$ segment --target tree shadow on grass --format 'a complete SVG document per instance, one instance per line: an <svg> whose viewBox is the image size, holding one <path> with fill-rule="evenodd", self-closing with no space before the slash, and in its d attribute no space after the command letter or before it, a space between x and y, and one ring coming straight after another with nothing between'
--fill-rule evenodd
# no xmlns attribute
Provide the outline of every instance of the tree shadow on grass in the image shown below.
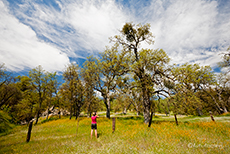
<svg viewBox="0 0 230 154"><path fill-rule="evenodd" d="M97 132L97 137L98 139L101 135L102 137L102 133L100 132L98 134Z"/></svg>
<svg viewBox="0 0 230 154"><path fill-rule="evenodd" d="M130 116L128 117L116 117L117 119L122 120L143 120L143 117L139 116Z"/></svg>

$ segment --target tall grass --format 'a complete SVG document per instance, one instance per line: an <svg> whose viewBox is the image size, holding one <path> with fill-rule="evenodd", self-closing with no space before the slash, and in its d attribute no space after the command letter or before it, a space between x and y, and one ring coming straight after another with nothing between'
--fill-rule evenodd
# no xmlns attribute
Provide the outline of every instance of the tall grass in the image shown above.
<svg viewBox="0 0 230 154"><path fill-rule="evenodd" d="M230 122L189 122L181 123L177 127L174 122L166 121L162 121L154 122L149 129L146 124L143 123L143 119L136 117L116 118L116 129L114 133L112 133L112 119L102 118L98 118L98 138L93 137L93 139L90 138L90 125L91 121L90 118L82 117L78 120L70 120L66 118L64 119L49 121L45 123L41 123L33 127L32 132L31 140L28 144L24 141L26 140L27 126L22 126L13 133L5 136L0 137L0 153L88 153L132 153L190 153L194 154L199 153L229 153L230 149Z"/></svg>

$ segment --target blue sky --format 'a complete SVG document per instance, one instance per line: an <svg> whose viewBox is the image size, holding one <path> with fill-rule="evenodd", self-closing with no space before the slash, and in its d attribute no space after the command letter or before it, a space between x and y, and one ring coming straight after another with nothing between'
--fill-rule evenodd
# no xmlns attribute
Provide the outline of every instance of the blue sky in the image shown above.
<svg viewBox="0 0 230 154"><path fill-rule="evenodd" d="M230 0L152 0L143 0L141 1L135 0L42 0L0 0L0 62L5 64L8 70L16 72L25 72L40 65L47 71L54 72L62 72L67 64L74 61L81 65L88 56L92 55L97 56L99 52L104 52L105 46L109 46L109 37L119 34L119 31L126 22L141 23L141 24L150 23L152 32L155 37L155 44L150 46L143 44L142 48L153 48L151 49L161 48L165 50L171 59L171 63L182 64L186 62L195 63L202 65L210 65L214 70L218 71L217 62L221 61L221 53L225 51L230 45Z"/></svg>

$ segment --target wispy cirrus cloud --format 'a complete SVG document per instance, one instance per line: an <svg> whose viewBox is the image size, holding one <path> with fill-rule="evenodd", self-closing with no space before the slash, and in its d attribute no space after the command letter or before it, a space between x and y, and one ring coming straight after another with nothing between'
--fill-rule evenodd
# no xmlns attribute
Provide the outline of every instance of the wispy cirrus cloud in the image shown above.
<svg viewBox="0 0 230 154"><path fill-rule="evenodd" d="M41 64L46 70L53 71L59 71L63 69L65 65L69 63L69 60L66 54L62 52L56 48L51 44L38 39L35 32L30 27L23 24L16 18L10 14L8 9L2 1L0 1L0 31L0 61L6 64L7 68L13 71L20 71L26 68L33 68Z"/></svg>
<svg viewBox="0 0 230 154"><path fill-rule="evenodd" d="M80 57L84 57L95 52L102 52L104 48L108 43L108 37L117 33L119 28L125 23L126 19L125 15L119 7L114 1L107 0L101 1L97 1L89 0L83 1L79 0L73 1L67 1L63 0L54 2L58 4L58 8L45 4L39 4L32 1L28 1L20 5L19 9L15 13L16 16L23 19L23 23L32 26L38 34L42 39L47 39L52 42L58 45L62 51L66 52L70 56ZM31 12L28 14L28 10Z"/></svg>

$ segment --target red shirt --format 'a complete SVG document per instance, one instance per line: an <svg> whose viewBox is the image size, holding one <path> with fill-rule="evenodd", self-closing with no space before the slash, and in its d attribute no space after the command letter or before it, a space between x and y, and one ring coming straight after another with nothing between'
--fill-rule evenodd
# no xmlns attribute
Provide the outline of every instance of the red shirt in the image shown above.
<svg viewBox="0 0 230 154"><path fill-rule="evenodd" d="M93 116L91 117L92 121L92 124L96 124L97 123L96 120L97 116Z"/></svg>

